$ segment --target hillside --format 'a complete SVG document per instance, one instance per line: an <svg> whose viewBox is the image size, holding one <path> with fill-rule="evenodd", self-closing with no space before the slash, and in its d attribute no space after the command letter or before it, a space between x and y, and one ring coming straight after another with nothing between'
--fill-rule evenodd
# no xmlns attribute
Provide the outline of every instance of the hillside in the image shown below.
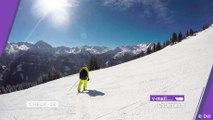
<svg viewBox="0 0 213 120"><path fill-rule="evenodd" d="M8 94L0 95L0 112L1 120L80 120L107 120L105 119L114 120L144 120L142 119L151 120L163 119L174 120L188 120L193 118L203 88L206 84L212 66L213 56L213 39L213 27L210 28L199 33L175 45L166 47L166 48L150 55L115 66L100 70L91 72L90 76L91 76L88 86L89 92L85 93L77 94L77 88L78 74L73 75L40 85L24 90ZM159 107L157 102L149 102L149 96L153 94L181 94L185 95L185 100L181 107L175 107L165 108ZM26 101L58 101L58 107L54 108L26 108Z"/></svg>

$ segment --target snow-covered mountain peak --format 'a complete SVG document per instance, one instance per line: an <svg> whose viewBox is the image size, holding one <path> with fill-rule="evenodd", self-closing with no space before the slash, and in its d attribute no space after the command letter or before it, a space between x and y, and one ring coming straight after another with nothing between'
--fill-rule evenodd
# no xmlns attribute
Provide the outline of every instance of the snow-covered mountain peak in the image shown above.
<svg viewBox="0 0 213 120"><path fill-rule="evenodd" d="M29 50L29 52L37 53L42 54L47 54L45 53L50 54L54 54L55 52L54 48L49 44L41 40L39 41L32 46Z"/></svg>
<svg viewBox="0 0 213 120"><path fill-rule="evenodd" d="M116 59L121 57L125 55L125 54L134 55L140 54L142 51L146 51L149 46L150 48L150 44L138 44L140 45L135 45L129 46L131 45L125 46L123 46L115 48L116 53L117 52L114 56L113 58Z"/></svg>
<svg viewBox="0 0 213 120"><path fill-rule="evenodd" d="M52 48L52 46L51 45L47 43L42 40L39 41L34 44L35 47L40 48L45 48L43 49L48 48Z"/></svg>
<svg viewBox="0 0 213 120"><path fill-rule="evenodd" d="M9 43L8 41L7 47L6 45L5 51L10 54L14 54L19 52L20 51L26 51L33 45L27 42L12 43Z"/></svg>

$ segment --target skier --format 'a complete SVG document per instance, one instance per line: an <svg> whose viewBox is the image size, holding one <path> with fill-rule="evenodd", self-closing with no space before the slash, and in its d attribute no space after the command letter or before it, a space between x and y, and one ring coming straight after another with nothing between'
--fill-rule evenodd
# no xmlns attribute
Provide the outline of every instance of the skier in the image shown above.
<svg viewBox="0 0 213 120"><path fill-rule="evenodd" d="M80 93L82 84L84 84L83 89L85 91L86 91L87 83L89 80L89 71L87 66L83 66L79 73L79 75L80 79L78 87L78 93Z"/></svg>

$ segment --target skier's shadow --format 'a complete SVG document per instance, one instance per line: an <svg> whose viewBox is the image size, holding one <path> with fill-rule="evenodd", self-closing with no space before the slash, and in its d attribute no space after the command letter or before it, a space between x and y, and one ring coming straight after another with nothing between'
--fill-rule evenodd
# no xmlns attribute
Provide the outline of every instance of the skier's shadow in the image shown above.
<svg viewBox="0 0 213 120"><path fill-rule="evenodd" d="M92 97L101 96L105 95L106 94L100 91L94 90L89 90L86 92L85 93Z"/></svg>

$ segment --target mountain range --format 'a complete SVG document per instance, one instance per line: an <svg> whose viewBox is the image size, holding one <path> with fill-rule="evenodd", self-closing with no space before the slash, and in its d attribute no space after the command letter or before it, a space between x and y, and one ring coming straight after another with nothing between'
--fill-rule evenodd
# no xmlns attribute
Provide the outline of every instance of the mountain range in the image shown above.
<svg viewBox="0 0 213 120"><path fill-rule="evenodd" d="M63 46L59 47L53 47L49 44L41 40L34 44L26 42L8 43L6 47L4 52L0 58L0 85L15 85L20 83L24 83L33 82L39 79L41 79L42 75L46 74L52 69L54 69L61 73L63 77L64 76L78 72L80 68L84 65L88 65L89 67L91 57L94 56L97 58L97 61L101 68L104 68L113 66L133 59L139 54L143 51L144 53L149 48L153 48L153 44L141 44L129 46L122 46L114 48L111 48L103 46L87 46L87 45L80 47L71 47L73 48Z"/></svg>

